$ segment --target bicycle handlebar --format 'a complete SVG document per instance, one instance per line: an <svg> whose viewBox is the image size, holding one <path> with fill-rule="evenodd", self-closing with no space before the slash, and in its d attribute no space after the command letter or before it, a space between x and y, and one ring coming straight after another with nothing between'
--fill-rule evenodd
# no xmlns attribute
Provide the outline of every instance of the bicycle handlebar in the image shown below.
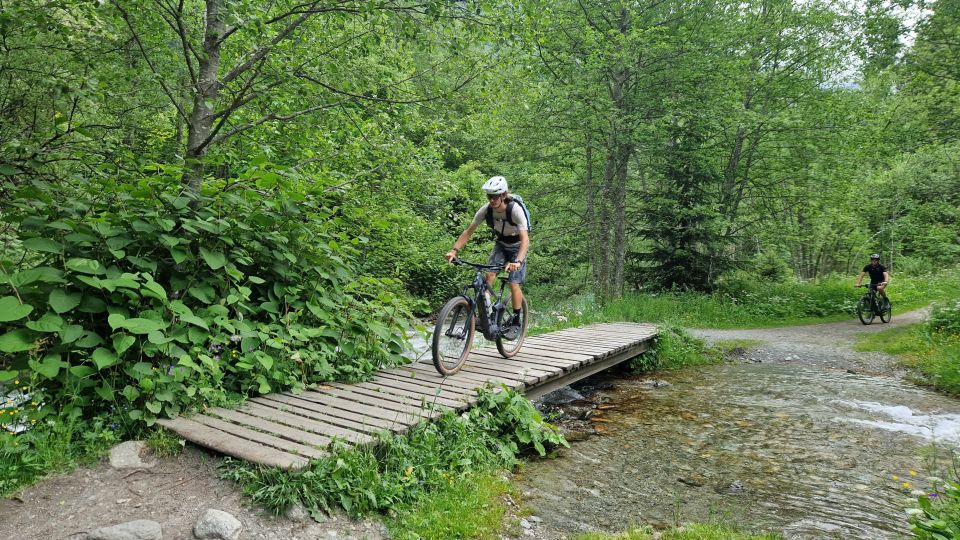
<svg viewBox="0 0 960 540"><path fill-rule="evenodd" d="M456 265L463 265L470 266L478 270L485 270L499 272L503 271L504 267L503 265L495 265L474 263L467 261L455 257L451 262Z"/></svg>

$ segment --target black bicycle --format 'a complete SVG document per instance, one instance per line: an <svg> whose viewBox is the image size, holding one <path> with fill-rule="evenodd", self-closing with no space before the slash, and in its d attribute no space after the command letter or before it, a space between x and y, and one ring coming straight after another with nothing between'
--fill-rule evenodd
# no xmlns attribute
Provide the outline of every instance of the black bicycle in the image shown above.
<svg viewBox="0 0 960 540"><path fill-rule="evenodd" d="M857 286L860 287L869 287L868 292L862 296L857 305L857 314L860 321L865 325L869 325L874 321L875 317L879 316L882 322L887 323L891 320L892 314L892 308L890 302L882 297L877 292L877 284L872 283Z"/></svg>
<svg viewBox="0 0 960 540"><path fill-rule="evenodd" d="M500 273L505 268L501 265L491 265L472 263L455 258L453 264L473 267L477 271L472 283L464 287L460 294L450 299L440 310L432 340L433 362L438 372L445 376L457 373L463 365L470 351L478 327L485 338L496 342L496 346L502 357L509 358L517 354L526 336L528 324L528 302L523 298L519 321L509 324L512 310L511 293L507 286L508 276L500 276L501 282L499 292L496 296L485 278L488 272ZM469 294L471 288L475 293Z"/></svg>

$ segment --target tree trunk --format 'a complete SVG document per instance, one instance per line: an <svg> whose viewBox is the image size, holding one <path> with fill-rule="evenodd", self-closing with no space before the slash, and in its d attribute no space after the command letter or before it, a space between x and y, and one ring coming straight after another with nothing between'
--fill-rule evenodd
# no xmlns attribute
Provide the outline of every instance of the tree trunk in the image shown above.
<svg viewBox="0 0 960 540"><path fill-rule="evenodd" d="M199 62L198 79L197 88L193 89L193 107L187 127L188 131L186 157L188 170L183 180L193 194L199 193L204 172L203 167L203 159L207 151L215 117L214 108L220 89L218 78L220 64L221 44L220 39L226 28L223 0L206 0L205 26L203 48L204 53Z"/></svg>

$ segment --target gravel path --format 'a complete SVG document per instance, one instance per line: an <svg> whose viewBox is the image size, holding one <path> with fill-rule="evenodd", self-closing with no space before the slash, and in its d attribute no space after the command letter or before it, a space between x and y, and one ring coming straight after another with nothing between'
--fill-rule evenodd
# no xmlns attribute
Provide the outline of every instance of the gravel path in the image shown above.
<svg viewBox="0 0 960 540"><path fill-rule="evenodd" d="M854 318L841 322L800 326L760 329L735 329L731 330L701 329L692 330L693 334L711 343L722 340L759 340L763 344L746 348L744 359L757 362L770 362L793 363L867 374L902 376L905 372L897 366L894 358L886 354L874 352L859 352L852 349L854 345L863 334L878 332L921 322L927 314L927 308L901 314L895 312L892 321L886 325L877 319L872 325L864 325Z"/></svg>

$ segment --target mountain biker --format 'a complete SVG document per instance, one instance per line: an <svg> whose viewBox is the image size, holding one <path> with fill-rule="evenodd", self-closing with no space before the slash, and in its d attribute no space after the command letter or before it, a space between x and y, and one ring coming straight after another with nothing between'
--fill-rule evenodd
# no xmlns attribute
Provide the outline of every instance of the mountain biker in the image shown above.
<svg viewBox="0 0 960 540"><path fill-rule="evenodd" d="M885 289L890 280L889 274L884 266L880 262L880 258L879 254L872 254L870 257L870 263L864 267L857 281L856 287L859 287L865 275L870 274L871 286L875 286L876 290L884 300L885 306L889 306L890 302L885 292Z"/></svg>
<svg viewBox="0 0 960 540"><path fill-rule="evenodd" d="M502 176L494 176L485 182L482 188L487 195L488 203L481 206L470 225L464 230L446 255L446 259L451 262L466 245L478 226L486 220L488 209L493 211L491 224L496 240L488 261L492 265L505 265L504 270L508 272L512 303L513 315L504 327L519 327L521 323L521 312L523 297L521 286L525 279L526 257L529 246L528 223L525 213L520 204L510 205L511 199L506 179ZM496 274L489 271L486 276L488 284L492 287ZM506 214L509 207L512 211L509 219Z"/></svg>

